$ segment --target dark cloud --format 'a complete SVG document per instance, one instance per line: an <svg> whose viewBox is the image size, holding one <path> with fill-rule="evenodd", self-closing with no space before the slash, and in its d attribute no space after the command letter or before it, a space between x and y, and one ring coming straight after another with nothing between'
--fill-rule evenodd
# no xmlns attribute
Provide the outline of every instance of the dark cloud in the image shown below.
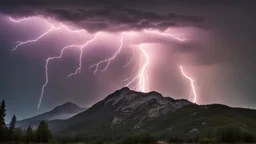
<svg viewBox="0 0 256 144"><path fill-rule="evenodd" d="M99 31L110 31L114 32L130 30L134 30L138 31L147 28L156 28L162 30L172 27L185 27L187 26L202 27L202 23L203 19L201 17L193 16L189 16L181 15L173 13L168 13L154 12L146 10L133 8L128 6L122 6L123 4L114 1L110 2L100 1L88 1L84 2L80 1L65 1L61 2L57 0L38 2L25 0L23 1L18 1L2 4L0 11L5 14L17 17L32 16L37 15L41 15L54 18L60 21L68 22L92 32ZM99 4L96 6L97 2Z"/></svg>

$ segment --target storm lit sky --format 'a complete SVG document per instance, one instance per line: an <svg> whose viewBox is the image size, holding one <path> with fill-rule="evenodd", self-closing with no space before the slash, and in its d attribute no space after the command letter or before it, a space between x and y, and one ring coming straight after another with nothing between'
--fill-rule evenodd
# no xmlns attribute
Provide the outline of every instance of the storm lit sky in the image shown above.
<svg viewBox="0 0 256 144"><path fill-rule="evenodd" d="M142 91L157 91L163 95L178 99L187 99L192 101L190 81L182 75L179 66L182 65L185 73L193 79L197 96L196 104L205 104L218 103L235 107L256 108L256 86L255 27L256 21L255 4L253 0L243 1L239 0L225 1L184 0L181 2L165 0L85 0L46 0L42 1L26 0L11 0L0 2L0 99L6 101L7 109L7 122L14 113L18 119L23 119L52 109L56 106L68 102L72 102L84 107L89 107L116 90L125 86L135 78L134 82L129 85L130 89ZM69 45L82 45L93 39L83 48L80 66L80 59L81 49L75 46L65 49L61 58L50 61L47 66L48 82L45 86L40 108L37 108L43 85L46 83L45 66L47 58L59 56L63 48ZM36 39L49 30L49 33L36 41L18 45L18 41L22 42ZM99 71L95 71L97 65L89 67L113 56L117 57L99 64ZM142 83L140 74L143 74L143 86L138 84ZM76 75L67 76L77 71ZM15 23L10 18L17 20ZM100 71L107 67L106 71ZM75 32L69 30L80 30Z"/></svg>

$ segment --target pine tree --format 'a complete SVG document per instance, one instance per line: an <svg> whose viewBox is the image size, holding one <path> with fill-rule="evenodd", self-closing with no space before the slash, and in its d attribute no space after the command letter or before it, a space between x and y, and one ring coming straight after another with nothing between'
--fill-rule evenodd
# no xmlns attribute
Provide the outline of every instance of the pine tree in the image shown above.
<svg viewBox="0 0 256 144"><path fill-rule="evenodd" d="M40 142L48 142L51 138L51 133L48 127L48 125L45 121L41 121L37 129L36 133L37 137L37 141Z"/></svg>
<svg viewBox="0 0 256 144"><path fill-rule="evenodd" d="M9 135L11 139L12 141L14 137L14 133L16 125L16 116L14 115L11 120L9 130Z"/></svg>
<svg viewBox="0 0 256 144"><path fill-rule="evenodd" d="M6 109L4 108L6 108L4 99L1 103L0 110L0 141L3 141L4 140L4 136L6 133L5 129L6 129L5 119L4 118L6 114Z"/></svg>
<svg viewBox="0 0 256 144"><path fill-rule="evenodd" d="M20 142L24 142L25 140L25 135L24 131L20 128L16 128L13 134L13 141Z"/></svg>
<svg viewBox="0 0 256 144"><path fill-rule="evenodd" d="M31 126L30 125L27 129L26 134L26 142L31 142L32 140L33 135L33 131Z"/></svg>

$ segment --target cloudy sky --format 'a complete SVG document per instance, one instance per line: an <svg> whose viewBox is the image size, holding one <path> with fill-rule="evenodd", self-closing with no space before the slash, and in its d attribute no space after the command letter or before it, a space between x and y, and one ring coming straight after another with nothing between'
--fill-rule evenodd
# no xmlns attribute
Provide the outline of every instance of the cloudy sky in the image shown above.
<svg viewBox="0 0 256 144"><path fill-rule="evenodd" d="M0 2L0 64L1 68L0 75L0 99L6 101L8 111L7 122L14 113L20 119L44 112L68 101L73 102L81 106L90 106L116 90L125 86L135 78L135 82L128 86L134 90L140 81L140 77L136 78L142 71L143 66L148 62L144 72L145 91L156 91L165 96L169 96L178 99L184 98L192 101L190 81L182 75L178 66L182 65L185 73L194 79L195 88L197 95L197 104L220 103L235 107L256 108L256 74L255 41L255 1L229 1L211 0L207 1L201 0L190 1L148 0L92 0L46 0L42 1L28 0L11 0ZM46 83L45 66L47 58L60 55L61 50L68 45L82 45L94 38L96 39L83 48L81 63L81 67L76 75L67 76L75 72L80 63L79 59L82 49L74 46L65 50L61 58L50 61L47 66L48 82L45 88L40 108L37 108L43 85ZM99 71L94 71L97 65L89 69L91 65L112 57L116 52L116 57L99 65ZM17 46L19 42L38 39L36 42L31 42ZM106 71L100 71L107 66L109 61L109 66ZM142 52L141 43L148 57ZM75 33L68 30L80 30ZM160 32L170 35L159 35ZM38 37L47 32L42 38ZM24 21L17 22L20 18ZM170 34L179 38L175 39ZM16 22L10 20L12 17ZM121 41L123 45L120 50Z"/></svg>

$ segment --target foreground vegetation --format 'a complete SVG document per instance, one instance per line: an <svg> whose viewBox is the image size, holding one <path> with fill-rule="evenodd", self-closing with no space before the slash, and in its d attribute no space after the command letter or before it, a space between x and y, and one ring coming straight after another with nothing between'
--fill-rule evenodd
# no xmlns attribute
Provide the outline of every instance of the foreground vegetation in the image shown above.
<svg viewBox="0 0 256 144"><path fill-rule="evenodd" d="M184 135L171 135L166 137L153 136L146 132L142 132L120 137L116 137L112 139L104 139L101 137L91 137L89 138L83 135L66 135L58 134L52 135L51 131L49 130L48 125L45 121L41 121L38 127L35 129L29 126L27 130L23 130L16 127L16 115L13 116L9 126L6 126L5 121L6 109L5 103L6 102L2 101L0 109L0 143L47 143L54 144L75 143L98 144L155 144L159 141L164 141L170 143L197 143L204 144L227 143L251 143L256 142L256 139L254 135L240 128L228 126L219 128L214 130L214 132L210 130L206 132L204 130L204 136L198 132L191 137L184 137Z"/></svg>
<svg viewBox="0 0 256 144"><path fill-rule="evenodd" d="M28 142L26 143L35 142L49 142L52 140L52 136L51 132L48 128L48 126L46 122L42 120L37 128L38 129L31 129L33 128L29 126L26 131L22 130L23 129L16 128L16 117L15 115L13 116L11 121L9 127L6 126L4 117L5 117L6 114L5 101L3 101L1 102L0 113L0 143L3 142Z"/></svg>

